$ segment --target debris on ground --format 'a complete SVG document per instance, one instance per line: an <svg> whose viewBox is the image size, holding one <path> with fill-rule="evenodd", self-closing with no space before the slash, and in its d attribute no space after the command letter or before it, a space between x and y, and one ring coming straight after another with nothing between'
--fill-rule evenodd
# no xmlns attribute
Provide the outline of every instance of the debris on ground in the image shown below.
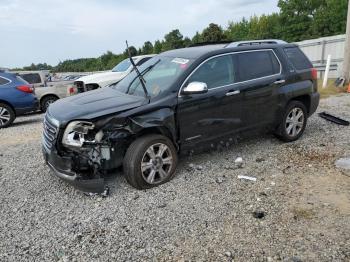
<svg viewBox="0 0 350 262"><path fill-rule="evenodd" d="M259 219L260 219L264 218L266 214L265 213L265 212L261 210L258 210L253 212L253 217Z"/></svg>
<svg viewBox="0 0 350 262"><path fill-rule="evenodd" d="M258 178L243 175L238 175L239 180L240 179L243 179L253 181L255 182L257 179Z"/></svg>
<svg viewBox="0 0 350 262"><path fill-rule="evenodd" d="M236 158L234 162L237 168L242 168L243 166L243 158L241 157L237 157L239 158Z"/></svg>
<svg viewBox="0 0 350 262"><path fill-rule="evenodd" d="M346 120L340 118L332 115L328 113L324 112L318 113L320 114L318 115L322 118L337 124L339 125L348 126L350 125L350 122Z"/></svg>
<svg viewBox="0 0 350 262"><path fill-rule="evenodd" d="M348 158L343 158L339 159L335 162L335 166L343 171L348 175L350 175L350 157Z"/></svg>
<svg viewBox="0 0 350 262"><path fill-rule="evenodd" d="M104 198L108 196L110 194L110 190L108 186L107 185L102 193L98 193L84 192L84 195L89 196L100 196Z"/></svg>

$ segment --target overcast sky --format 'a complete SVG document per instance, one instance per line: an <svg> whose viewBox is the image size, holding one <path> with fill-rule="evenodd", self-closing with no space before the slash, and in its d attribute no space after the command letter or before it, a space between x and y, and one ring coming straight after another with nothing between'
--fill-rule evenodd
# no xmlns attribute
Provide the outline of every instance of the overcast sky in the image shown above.
<svg viewBox="0 0 350 262"><path fill-rule="evenodd" d="M127 38L130 44L139 47L147 40L153 42L158 39L162 39L164 35L173 29L178 28L184 36L192 37L196 31L200 31L212 22L226 27L229 21L237 21L244 17L255 15L266 14L278 11L277 0L130 0L6 0L0 0L0 67L20 67L34 63L45 62L52 65L64 60L85 57L97 57L108 50L119 53L125 49L125 42Z"/></svg>

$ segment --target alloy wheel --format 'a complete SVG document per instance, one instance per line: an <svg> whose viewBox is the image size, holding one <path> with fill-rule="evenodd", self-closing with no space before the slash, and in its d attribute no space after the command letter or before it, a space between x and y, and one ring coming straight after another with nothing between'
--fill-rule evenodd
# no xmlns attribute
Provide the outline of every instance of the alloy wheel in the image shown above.
<svg viewBox="0 0 350 262"><path fill-rule="evenodd" d="M11 117L10 112L4 107L0 107L0 126L4 126L5 125L10 121Z"/></svg>
<svg viewBox="0 0 350 262"><path fill-rule="evenodd" d="M285 126L286 132L290 137L294 137L298 136L303 129L305 118L303 110L301 108L295 107L288 113Z"/></svg>
<svg viewBox="0 0 350 262"><path fill-rule="evenodd" d="M173 163L173 157L170 148L165 144L161 143L157 143L152 145L148 148L143 156L141 163L141 171L143 179L149 184L157 184L161 183L165 180L171 175L171 171Z"/></svg>

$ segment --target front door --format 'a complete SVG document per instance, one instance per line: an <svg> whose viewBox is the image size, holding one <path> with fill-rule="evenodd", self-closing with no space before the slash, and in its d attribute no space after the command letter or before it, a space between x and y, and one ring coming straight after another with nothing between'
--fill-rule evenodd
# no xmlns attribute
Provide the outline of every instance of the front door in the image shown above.
<svg viewBox="0 0 350 262"><path fill-rule="evenodd" d="M180 93L178 100L178 105L177 116L180 133L180 142L185 145L212 140L232 133L239 130L242 126L241 95L235 84L236 75L234 69L232 55L227 54L211 58L199 66L190 76L183 86L186 86L192 82L202 82L207 84L208 88L208 92L204 94L191 94L185 95Z"/></svg>

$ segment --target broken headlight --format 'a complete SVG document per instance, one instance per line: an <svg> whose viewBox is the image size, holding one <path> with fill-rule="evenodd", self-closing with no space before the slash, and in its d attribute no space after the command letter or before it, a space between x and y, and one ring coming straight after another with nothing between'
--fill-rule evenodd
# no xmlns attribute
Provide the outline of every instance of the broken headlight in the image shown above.
<svg viewBox="0 0 350 262"><path fill-rule="evenodd" d="M83 146L84 142L95 142L95 135L91 134L95 127L94 123L82 121L75 121L68 124L68 125L65 130L62 140L62 144L67 147L79 147L79 148Z"/></svg>

